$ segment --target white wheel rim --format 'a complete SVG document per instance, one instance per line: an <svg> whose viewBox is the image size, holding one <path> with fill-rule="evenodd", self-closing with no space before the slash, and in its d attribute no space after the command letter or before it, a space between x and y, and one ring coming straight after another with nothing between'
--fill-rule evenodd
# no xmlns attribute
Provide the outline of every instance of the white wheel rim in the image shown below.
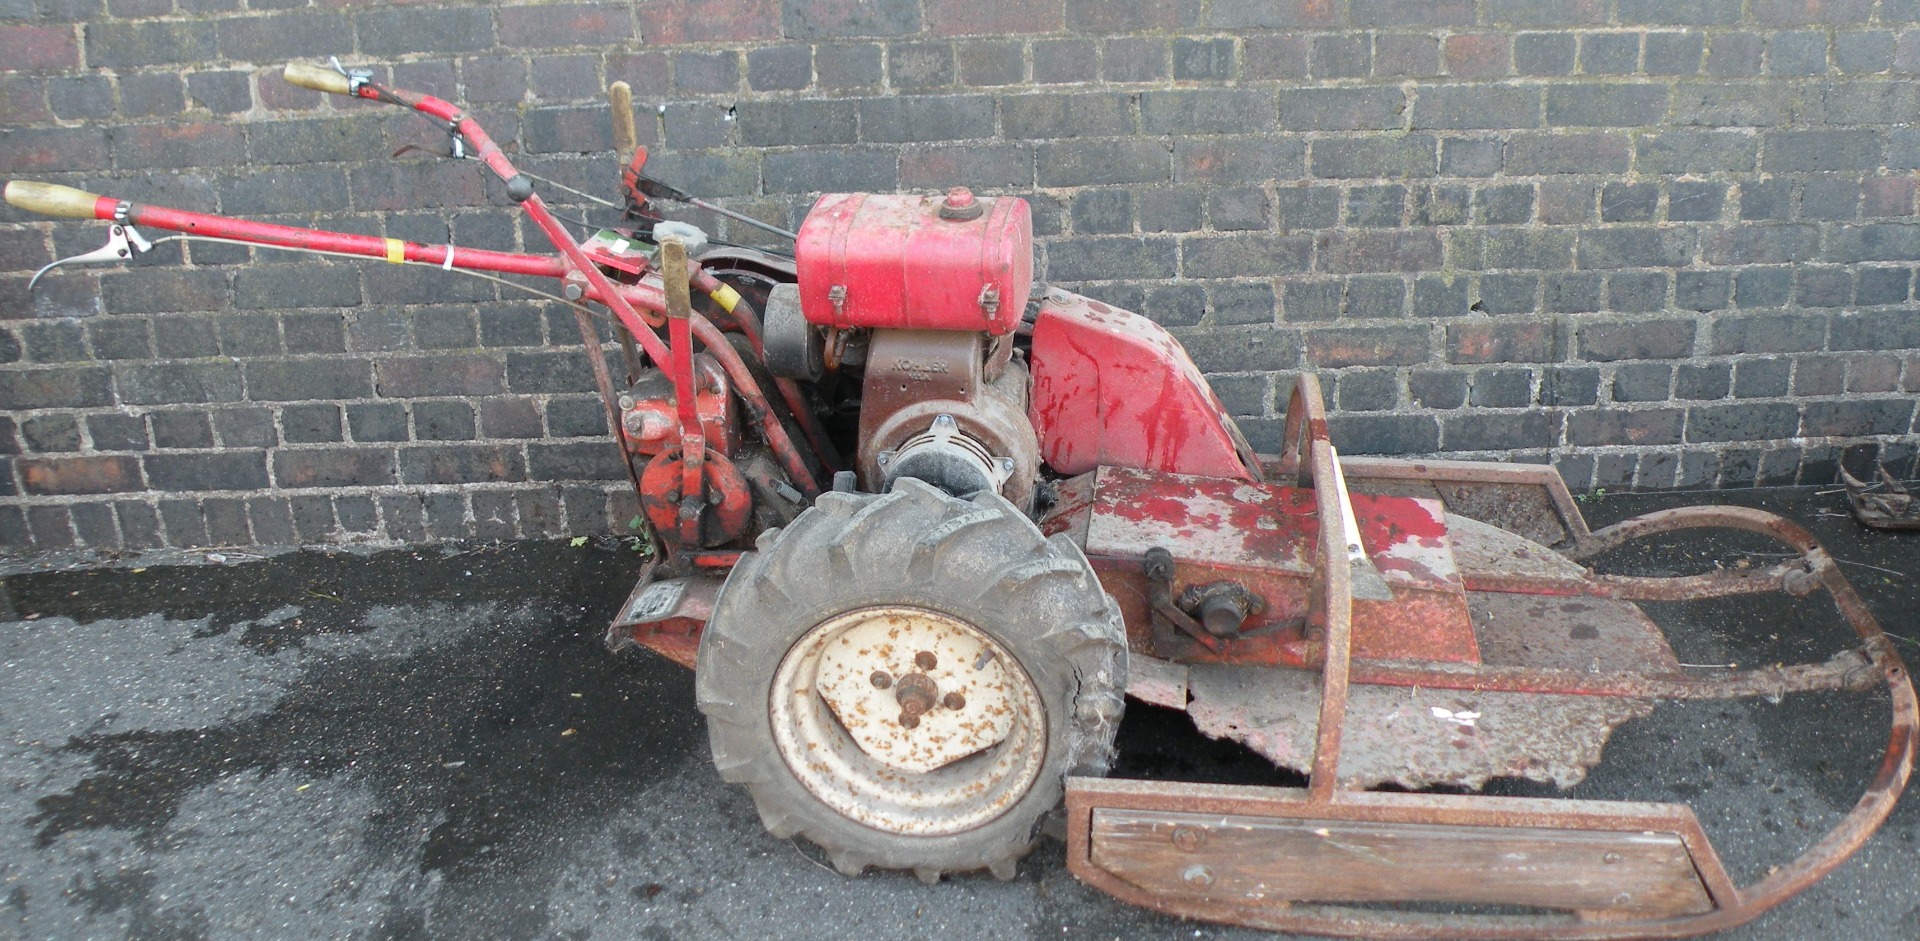
<svg viewBox="0 0 1920 941"><path fill-rule="evenodd" d="M887 606L855 610L824 621L801 638L780 662L770 694L769 713L776 749L802 786L838 814L875 829L906 835L941 836L972 830L1004 814L1031 790L1045 763L1047 735L1045 710L1034 682L1002 644L963 620L916 606ZM897 682L911 675L935 684L935 704L906 728ZM957 709L944 704L949 693L961 694ZM889 679L884 689L871 680L877 671ZM931 669L915 657L933 654Z"/></svg>

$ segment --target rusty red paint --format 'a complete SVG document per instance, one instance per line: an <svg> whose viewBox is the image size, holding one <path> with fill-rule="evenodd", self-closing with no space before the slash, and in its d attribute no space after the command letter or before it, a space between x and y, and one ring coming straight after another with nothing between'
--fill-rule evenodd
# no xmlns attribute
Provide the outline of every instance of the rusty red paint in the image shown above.
<svg viewBox="0 0 1920 941"><path fill-rule="evenodd" d="M1058 473L1079 474L1103 465L1244 480L1260 480L1251 450L1184 350L1165 330L1146 318L1064 292L1050 292L1036 318L1031 355L1033 382L1028 412L1040 439L1041 458Z"/></svg>
<svg viewBox="0 0 1920 941"><path fill-rule="evenodd" d="M1315 489L1104 467L1073 489L1088 493L1063 502L1046 521L1051 530L1078 536L1108 591L1117 598L1137 648L1186 663L1212 662L1306 667L1319 664L1322 648L1301 629L1286 627L1311 616L1310 600L1316 576L1320 526ZM1395 594L1394 602L1356 602L1351 613L1354 655L1371 660L1417 659L1470 664L1480 661L1464 585L1452 561L1439 504L1430 500L1370 495L1364 499L1363 544ZM1142 559L1154 547L1169 549L1175 560L1175 594L1189 586L1225 580L1238 582L1263 598L1268 608L1246 624L1257 636L1224 640L1217 651L1183 639L1154 641Z"/></svg>
<svg viewBox="0 0 1920 941"><path fill-rule="evenodd" d="M1014 196L974 200L978 215L967 219L942 214L943 197L919 194L899 195L836 193L822 196L803 222L795 247L802 312L808 321L825 326L974 331L1003 335L1013 332L1024 312L1032 282L1032 224L1028 203Z"/></svg>

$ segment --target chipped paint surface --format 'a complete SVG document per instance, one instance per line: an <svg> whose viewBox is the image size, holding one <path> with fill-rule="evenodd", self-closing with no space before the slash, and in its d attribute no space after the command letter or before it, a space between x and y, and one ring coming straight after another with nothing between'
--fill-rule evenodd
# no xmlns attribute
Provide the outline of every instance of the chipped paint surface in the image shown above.
<svg viewBox="0 0 1920 941"><path fill-rule="evenodd" d="M991 653L982 635L950 618L905 609L872 612L836 633L822 647L814 686L859 748L884 765L911 773L930 771L1006 740L1014 721L1006 690L1010 681L1005 659ZM912 728L905 725L897 691L908 676L923 676L934 685L933 708L912 717ZM936 704L948 694L959 694L965 701L960 709L944 708ZM931 669L915 663L917 657L936 664Z"/></svg>
<svg viewBox="0 0 1920 941"><path fill-rule="evenodd" d="M923 608L893 606L859 609L826 620L803 636L782 660L769 690L768 715L776 749L802 786L832 810L852 820L891 833L931 836L959 833L1001 816L1031 790L1045 761L1048 737L1045 710L1034 682L1001 644L962 621ZM895 686L908 676L916 687L931 679L933 704L911 728L904 724ZM958 692L967 700L956 709L940 703L946 694ZM872 677L886 671L889 687L879 691ZM856 692L860 682L884 695L874 697Z"/></svg>
<svg viewBox="0 0 1920 941"><path fill-rule="evenodd" d="M1362 788L1390 784L1414 788L1449 786L1479 788L1495 777L1520 778L1568 787L1578 783L1601 757L1602 748L1615 726L1653 711L1652 701L1619 698L1357 686L1349 688L1339 774L1342 786ZM1318 673L1297 670L1196 664L1189 669L1190 713L1198 729L1211 737L1240 742L1282 767L1306 773L1311 767L1317 732L1321 681Z"/></svg>
<svg viewBox="0 0 1920 941"><path fill-rule="evenodd" d="M1034 372L1029 414L1040 439L1041 457L1058 472L1077 475L1106 464L1250 480L1257 475L1247 467L1251 449L1184 349L1166 330L1145 317L1063 291L1052 291L1036 317L1030 359Z"/></svg>

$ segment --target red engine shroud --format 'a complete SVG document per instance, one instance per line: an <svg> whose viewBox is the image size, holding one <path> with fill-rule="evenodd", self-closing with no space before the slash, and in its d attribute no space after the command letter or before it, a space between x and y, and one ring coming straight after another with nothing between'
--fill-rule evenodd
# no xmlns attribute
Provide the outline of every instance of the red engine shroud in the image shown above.
<svg viewBox="0 0 1920 941"><path fill-rule="evenodd" d="M1183 348L1166 330L1145 317L1060 290L1049 294L1038 311L1030 350L1033 381L1028 413L1039 437L1041 459L1058 474L1077 475L1103 465L1198 476L1256 481L1262 479L1252 450Z"/></svg>
<svg viewBox="0 0 1920 941"><path fill-rule="evenodd" d="M1009 334L1017 327L1031 292L1033 253L1030 209L1024 200L1012 197L978 198L960 189L947 197L843 193L823 195L803 221L795 247L802 313L809 322L827 326L941 330ZM963 196L965 203L959 212L941 210Z"/></svg>

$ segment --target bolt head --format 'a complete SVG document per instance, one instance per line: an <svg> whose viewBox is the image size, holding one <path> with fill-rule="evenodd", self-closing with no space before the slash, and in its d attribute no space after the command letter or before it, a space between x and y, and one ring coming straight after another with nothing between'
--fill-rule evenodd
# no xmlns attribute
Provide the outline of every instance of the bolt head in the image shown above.
<svg viewBox="0 0 1920 941"><path fill-rule="evenodd" d="M872 686L878 689L886 689L890 687L893 681L891 675L884 671L874 671L870 676L870 682Z"/></svg>

